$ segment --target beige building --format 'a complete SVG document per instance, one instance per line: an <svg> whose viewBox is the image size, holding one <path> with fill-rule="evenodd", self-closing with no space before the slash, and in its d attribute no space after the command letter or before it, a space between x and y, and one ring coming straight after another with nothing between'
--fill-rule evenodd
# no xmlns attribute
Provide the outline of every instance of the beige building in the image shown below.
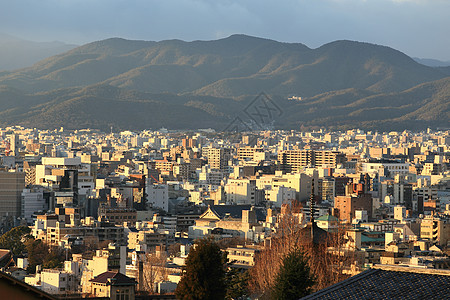
<svg viewBox="0 0 450 300"><path fill-rule="evenodd" d="M337 230L338 228L339 223L339 219L332 215L327 214L318 218L317 218L316 222L319 228L323 229L327 231L332 230Z"/></svg>
<svg viewBox="0 0 450 300"><path fill-rule="evenodd" d="M264 150L263 148L251 147L241 147L237 149L237 156L238 160L247 161L253 161L257 162L266 160L268 155L267 154Z"/></svg>
<svg viewBox="0 0 450 300"><path fill-rule="evenodd" d="M345 155L338 151L326 151L304 150L296 149L298 150L286 150L279 153L278 158L279 163L281 164L286 171L299 172L302 168L310 166L321 167L331 167L335 168L339 164L345 162Z"/></svg>
<svg viewBox="0 0 450 300"><path fill-rule="evenodd" d="M420 232L420 237L427 240L431 241L433 244L436 243L445 247L450 239L450 224L447 219L445 219L438 217L431 216L427 216L421 221Z"/></svg>
<svg viewBox="0 0 450 300"><path fill-rule="evenodd" d="M45 269L40 273L41 289L44 291L51 294L64 294L68 292L76 292L78 285L76 279L76 274L64 270L56 269Z"/></svg>
<svg viewBox="0 0 450 300"><path fill-rule="evenodd" d="M228 261L232 264L233 267L248 268L255 266L255 259L260 250L255 247L238 245L235 247L230 247L226 249Z"/></svg>
<svg viewBox="0 0 450 300"><path fill-rule="evenodd" d="M63 221L59 220L60 216L56 215L40 215L35 222L31 234L37 239L41 239L50 245L63 246L70 244L70 240L79 238L86 242L100 243L104 241L111 241L122 245L126 245L126 239L123 227L117 227L110 223L94 221L88 218L84 219L81 225L77 226L71 226Z"/></svg>
<svg viewBox="0 0 450 300"><path fill-rule="evenodd" d="M230 179L225 186L225 190L227 202L231 204L242 205L248 204L255 205L256 201L256 185L254 180L244 179Z"/></svg>
<svg viewBox="0 0 450 300"><path fill-rule="evenodd" d="M312 177L316 183L318 179L317 172L316 172L310 176L304 173L296 173L282 174L281 171L277 171L274 175L265 175L260 177L256 179L256 185L259 190L266 189L275 189L282 186L289 188L295 189L296 193L296 200L308 200L311 192ZM318 184L315 184L314 188L314 192L317 196L318 192Z"/></svg>
<svg viewBox="0 0 450 300"><path fill-rule="evenodd" d="M218 169L223 170L227 164L229 159L231 158L231 150L227 148L204 148L203 151L203 155L206 156L209 165L210 165L211 169Z"/></svg>
<svg viewBox="0 0 450 300"><path fill-rule="evenodd" d="M156 249L157 246L164 246L171 242L171 235L169 230L147 230L141 230L137 232L128 232L128 249L145 249L147 250Z"/></svg>
<svg viewBox="0 0 450 300"><path fill-rule="evenodd" d="M108 271L100 274L90 281L92 282L91 290L91 294L96 297L107 297L111 299L128 299L130 300L135 299L135 292L136 282L129 277L121 273Z"/></svg>

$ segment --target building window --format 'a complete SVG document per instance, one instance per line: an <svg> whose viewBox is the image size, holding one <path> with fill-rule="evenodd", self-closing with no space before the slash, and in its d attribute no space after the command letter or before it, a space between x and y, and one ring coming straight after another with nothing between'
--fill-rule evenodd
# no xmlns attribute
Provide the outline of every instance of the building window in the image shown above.
<svg viewBox="0 0 450 300"><path fill-rule="evenodd" d="M129 300L129 290L127 289L123 290L116 290L116 300Z"/></svg>

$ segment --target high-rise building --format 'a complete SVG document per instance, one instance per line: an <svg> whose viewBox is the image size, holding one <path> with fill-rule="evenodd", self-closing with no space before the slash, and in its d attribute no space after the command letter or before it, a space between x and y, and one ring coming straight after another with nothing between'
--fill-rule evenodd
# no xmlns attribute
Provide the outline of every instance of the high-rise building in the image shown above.
<svg viewBox="0 0 450 300"><path fill-rule="evenodd" d="M299 172L302 168L310 166L315 167L330 167L335 168L339 164L345 162L345 156L343 153L336 151L326 151L304 150L296 149L298 150L285 150L279 153L278 161L282 166L285 171L290 172Z"/></svg>
<svg viewBox="0 0 450 300"><path fill-rule="evenodd" d="M197 147L197 140L196 140L192 138L187 137L183 139L182 140L182 145L185 149Z"/></svg>
<svg viewBox="0 0 450 300"><path fill-rule="evenodd" d="M19 137L17 134L13 134L11 135L10 136L10 146L11 154L12 156L16 156L20 153L19 152L21 145Z"/></svg>
<svg viewBox="0 0 450 300"><path fill-rule="evenodd" d="M344 163L346 159L344 154L338 151L314 151L313 161L313 165L316 167L331 167L335 168L339 164L340 164Z"/></svg>
<svg viewBox="0 0 450 300"><path fill-rule="evenodd" d="M225 148L206 148L202 151L206 151L207 152L203 154L207 157L208 164L210 165L211 169L218 169L223 170L227 165L228 161L231 157L231 149Z"/></svg>
<svg viewBox="0 0 450 300"><path fill-rule="evenodd" d="M285 150L279 154L278 160L283 169L287 172L299 172L303 167L312 166L313 162L313 150Z"/></svg>
<svg viewBox="0 0 450 300"><path fill-rule="evenodd" d="M21 172L0 172L0 217L8 216L19 217L21 214L21 195L23 190L25 186L25 173Z"/></svg>

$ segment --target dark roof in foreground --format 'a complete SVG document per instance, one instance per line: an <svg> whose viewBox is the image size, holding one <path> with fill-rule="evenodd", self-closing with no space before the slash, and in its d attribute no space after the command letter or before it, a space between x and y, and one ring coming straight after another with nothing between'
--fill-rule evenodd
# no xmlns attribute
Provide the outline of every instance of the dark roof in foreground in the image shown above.
<svg viewBox="0 0 450 300"><path fill-rule="evenodd" d="M341 282L303 298L301 299L396 299L425 299L429 300L434 299L450 299L450 270L425 269L409 267L387 266L378 265L370 269Z"/></svg>
<svg viewBox="0 0 450 300"><path fill-rule="evenodd" d="M90 280L91 282L103 284L110 284L115 286L120 285L133 285L137 283L131 278L119 272L108 271L103 273L102 273L97 276L93 279Z"/></svg>
<svg viewBox="0 0 450 300"><path fill-rule="evenodd" d="M23 300L32 299L41 299L56 300L56 297L13 277L1 271L0 272L0 294L3 299L19 299Z"/></svg>

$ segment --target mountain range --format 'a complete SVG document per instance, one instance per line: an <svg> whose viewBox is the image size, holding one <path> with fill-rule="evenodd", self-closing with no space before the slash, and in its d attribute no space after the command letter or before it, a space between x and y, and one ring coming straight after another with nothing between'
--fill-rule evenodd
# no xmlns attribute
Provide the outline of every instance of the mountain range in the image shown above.
<svg viewBox="0 0 450 300"><path fill-rule="evenodd" d="M156 41L133 41L116 38L90 43L40 61L32 66L17 70L0 72L0 126L18 124L41 128L57 128L61 126L74 129L88 127L104 129L114 126L121 129L168 128L178 129L187 128L192 129L210 127L219 130L226 129L237 118L244 123L246 128L264 128L270 125L274 128L295 129L302 127L328 127L338 129L360 127L370 129L422 129L428 127L449 127L450 79L450 67L430 67L419 63L397 50L384 46L352 41L335 41L314 49L299 43L285 43L243 35L234 35L220 40L186 42L178 40ZM248 113L248 107L256 103L251 101L263 93L277 109L277 115L270 120L255 120Z"/></svg>
<svg viewBox="0 0 450 300"><path fill-rule="evenodd" d="M2 33L0 33L0 71L9 70L14 70L27 67L41 60L70 50L76 47L76 45L72 45L57 41L51 42L36 42L22 39Z"/></svg>

